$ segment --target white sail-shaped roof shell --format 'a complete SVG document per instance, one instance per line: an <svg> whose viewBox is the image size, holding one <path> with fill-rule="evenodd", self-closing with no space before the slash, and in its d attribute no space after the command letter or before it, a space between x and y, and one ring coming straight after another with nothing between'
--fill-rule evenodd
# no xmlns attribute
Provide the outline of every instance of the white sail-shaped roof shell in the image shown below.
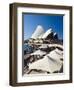
<svg viewBox="0 0 74 90"><path fill-rule="evenodd" d="M52 33L52 29L51 28L47 30L42 37L43 39L47 38L48 35Z"/></svg>
<svg viewBox="0 0 74 90"><path fill-rule="evenodd" d="M53 36L57 35L56 31Z"/></svg>
<svg viewBox="0 0 74 90"><path fill-rule="evenodd" d="M44 33L42 34L37 38L41 39L44 34Z"/></svg>
<svg viewBox="0 0 74 90"><path fill-rule="evenodd" d="M44 34L44 30L42 26L40 25L38 25L35 31L32 35L31 38L36 39L41 35Z"/></svg>

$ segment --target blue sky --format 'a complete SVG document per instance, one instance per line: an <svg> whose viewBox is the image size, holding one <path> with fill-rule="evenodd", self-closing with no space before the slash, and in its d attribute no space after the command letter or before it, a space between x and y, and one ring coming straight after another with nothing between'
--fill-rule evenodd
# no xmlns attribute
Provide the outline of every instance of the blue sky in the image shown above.
<svg viewBox="0 0 74 90"><path fill-rule="evenodd" d="M57 33L60 39L63 39L63 16L61 15L47 15L33 14L23 14L24 19L23 17L24 21L23 19L24 23L24 30L25 36L24 37L25 39L29 39L30 38L32 34L35 30L38 25L42 25L45 31L46 31L50 28L52 28L53 31Z"/></svg>

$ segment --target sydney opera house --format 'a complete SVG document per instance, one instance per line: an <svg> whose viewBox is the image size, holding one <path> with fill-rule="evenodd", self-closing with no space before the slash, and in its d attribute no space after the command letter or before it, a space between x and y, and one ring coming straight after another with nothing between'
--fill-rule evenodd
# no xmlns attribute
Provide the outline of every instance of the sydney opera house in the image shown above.
<svg viewBox="0 0 74 90"><path fill-rule="evenodd" d="M39 25L38 25L35 31L32 35L29 41L32 42L42 42L42 44L44 40L47 41L49 41L49 39L54 39L52 38L57 39L58 38L57 33L53 33L52 28L48 29L45 33L43 27Z"/></svg>
<svg viewBox="0 0 74 90"><path fill-rule="evenodd" d="M57 73L63 73L63 40L62 40L58 38L58 34L55 32L53 32L52 28L50 28L45 32L44 28L40 25L38 25L36 29L32 35L29 39L24 41L24 65L23 74L49 74L54 73L52 74Z"/></svg>

